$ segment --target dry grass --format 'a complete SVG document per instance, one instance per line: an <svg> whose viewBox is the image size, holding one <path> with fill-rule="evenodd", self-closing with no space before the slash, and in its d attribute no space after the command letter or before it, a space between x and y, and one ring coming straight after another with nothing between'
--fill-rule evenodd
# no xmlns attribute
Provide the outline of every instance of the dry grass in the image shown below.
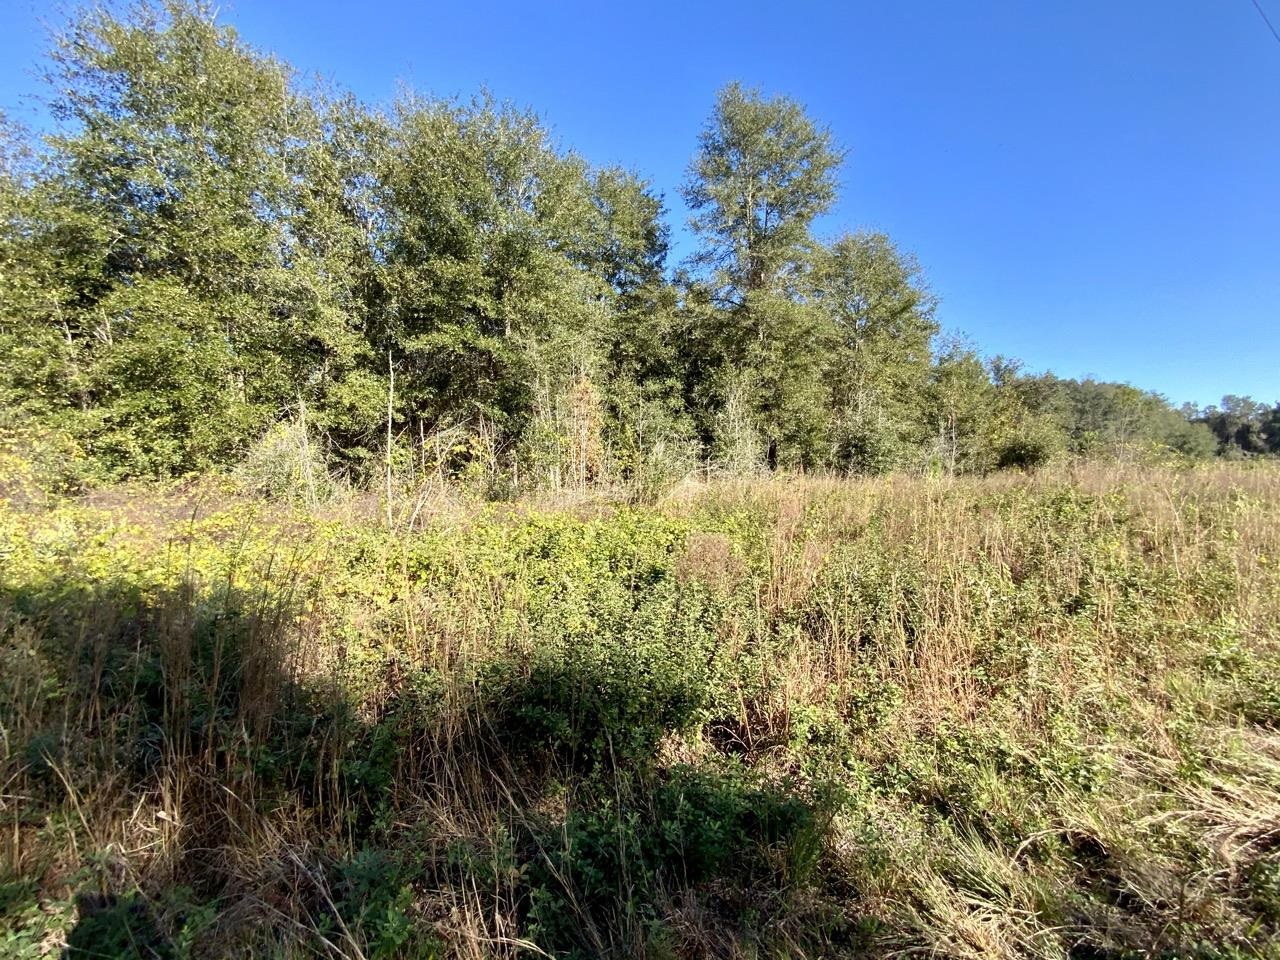
<svg viewBox="0 0 1280 960"><path fill-rule="evenodd" d="M71 501L25 497L0 511L5 560L0 677L0 813L7 950L30 957L126 931L133 955L398 957L935 955L965 957L1174 955L1275 956L1280 908L1280 469L1223 465L1189 469L1090 464L979 479L781 477L682 484L649 509L587 500L496 509L434 487L402 505L393 531L376 525L354 499L309 511L136 489Z"/></svg>

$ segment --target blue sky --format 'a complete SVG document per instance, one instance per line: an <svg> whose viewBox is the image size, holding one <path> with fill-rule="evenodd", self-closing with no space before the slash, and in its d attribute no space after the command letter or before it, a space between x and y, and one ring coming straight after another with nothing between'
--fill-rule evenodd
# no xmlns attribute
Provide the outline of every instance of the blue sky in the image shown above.
<svg viewBox="0 0 1280 960"><path fill-rule="evenodd" d="M471 94L482 86L540 112L562 142L597 163L624 163L648 177L667 198L680 252L688 250L678 189L716 89L732 79L797 98L850 149L839 207L819 225L826 235L860 227L884 230L918 256L941 303L942 324L971 338L984 353L1020 357L1030 369L1127 381L1181 401L1212 402L1229 392L1280 401L1280 47L1249 0L922 0L762 3L562 3L242 0L221 5L219 15L253 44L377 103L389 101L402 83L438 95ZM55 5L9 0L0 7L0 106L16 118L32 121L33 68L46 44L42 23L60 23ZM1280 29L1280 0L1259 1Z"/></svg>

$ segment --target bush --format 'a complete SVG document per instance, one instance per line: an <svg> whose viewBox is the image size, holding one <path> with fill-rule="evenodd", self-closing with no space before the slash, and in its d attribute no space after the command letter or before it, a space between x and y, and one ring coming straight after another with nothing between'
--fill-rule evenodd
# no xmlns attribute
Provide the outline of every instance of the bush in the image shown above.
<svg viewBox="0 0 1280 960"><path fill-rule="evenodd" d="M313 506L330 498L336 492L336 483L330 475L318 445L311 439L304 424L297 420L277 423L253 445L235 471L237 478L253 493L273 499Z"/></svg>
<svg viewBox="0 0 1280 960"><path fill-rule="evenodd" d="M655 908L669 889L699 887L730 877L736 887L754 889L759 899L808 882L823 848L830 813L815 808L785 785L766 785L738 767L712 772L678 766L657 784L607 781L582 798L565 822L538 839L544 855L533 862L530 872L533 932L545 944L571 957L587 957L597 945L587 935L598 929L617 935L631 924L654 932L663 919ZM741 912L716 919L729 928L751 927L757 907L742 905Z"/></svg>
<svg viewBox="0 0 1280 960"><path fill-rule="evenodd" d="M1045 466L1065 451L1065 440L1059 431L1043 420L1032 420L1023 424L1016 434L997 444L995 451L995 461L998 469L1015 469L1032 470Z"/></svg>
<svg viewBox="0 0 1280 960"><path fill-rule="evenodd" d="M504 662L487 667L481 682L487 722L512 749L548 749L562 761L581 768L648 765L663 737L691 728L707 704L709 691L697 671L687 671L679 660L664 660L659 652L618 648L593 651L579 650L565 661L541 656L532 664Z"/></svg>

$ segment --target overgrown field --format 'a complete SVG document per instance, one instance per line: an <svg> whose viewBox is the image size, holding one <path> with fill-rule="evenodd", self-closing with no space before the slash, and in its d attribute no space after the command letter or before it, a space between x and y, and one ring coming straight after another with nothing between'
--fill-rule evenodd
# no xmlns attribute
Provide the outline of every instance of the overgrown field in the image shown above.
<svg viewBox="0 0 1280 960"><path fill-rule="evenodd" d="M296 510L204 484L49 497L11 468L0 513L0 955L112 957L831 957L923 953L959 957L1280 956L1280 469L1218 465L1188 469L1089 466L979 479L776 480L688 485L653 506L428 503L390 529L376 508Z"/></svg>

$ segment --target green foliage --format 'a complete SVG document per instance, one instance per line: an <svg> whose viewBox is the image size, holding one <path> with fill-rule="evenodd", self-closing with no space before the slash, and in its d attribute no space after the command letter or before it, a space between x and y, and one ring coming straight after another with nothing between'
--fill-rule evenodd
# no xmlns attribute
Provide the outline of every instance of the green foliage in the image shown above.
<svg viewBox="0 0 1280 960"><path fill-rule="evenodd" d="M135 895L123 898L82 895L78 903L79 920L68 938L65 954L68 960L88 960L92 958L110 958L116 960L167 960L174 957L172 946L159 932L146 902Z"/></svg>
<svg viewBox="0 0 1280 960"><path fill-rule="evenodd" d="M706 704L705 679L683 669L684 664L623 650L610 650L595 662L569 662L536 663L528 669L501 665L488 671L483 679L486 696L492 700L487 714L504 739L527 748L549 747L569 763L588 765L643 762L654 753L663 735L688 730Z"/></svg>
<svg viewBox="0 0 1280 960"><path fill-rule="evenodd" d="M0 944L5 956L18 960L35 960L45 955L44 946L47 939L69 925L73 906L70 902L61 902L55 905L40 902L37 884L31 879L7 877L0 881Z"/></svg>
<svg viewBox="0 0 1280 960"><path fill-rule="evenodd" d="M997 422L992 415L995 406L996 394L981 360L973 350L959 342L952 342L939 356L928 385L928 419L934 426L933 455L946 473L981 471L989 467L993 451L988 439Z"/></svg>
<svg viewBox="0 0 1280 960"><path fill-rule="evenodd" d="M312 507L332 496L336 486L329 474L327 465L316 442L312 437L304 419L295 422L274 424L267 434L251 446L237 469L238 476L250 490L260 495L280 499L296 499Z"/></svg>
<svg viewBox="0 0 1280 960"><path fill-rule="evenodd" d="M817 127L797 102L784 97L770 98L733 82L718 92L712 118L699 136L699 153L690 168L684 198L695 214L691 226L710 241L701 259L722 272L718 284L724 296L740 303L749 293L774 291L802 266L811 240L809 228L813 220L829 209L836 197L836 170L843 157L829 131ZM756 331L743 328L744 339Z"/></svg>
<svg viewBox="0 0 1280 960"><path fill-rule="evenodd" d="M1213 446L1205 428L1172 408L1164 398L1127 385L1085 380L1063 380L1048 374L1029 376L1019 375L1016 366L1005 364L1002 383L1022 407L1061 433L1069 450L1078 454L1129 457L1146 447L1174 452L1193 458L1203 458L1213 455Z"/></svg>
<svg viewBox="0 0 1280 960"><path fill-rule="evenodd" d="M337 910L348 928L359 931L364 944L364 955L373 960L434 960L444 955L444 947L437 939L421 930L414 917L414 891L404 866L379 849L365 848L337 867Z"/></svg>
<svg viewBox="0 0 1280 960"><path fill-rule="evenodd" d="M798 104L784 97L769 98L734 83L719 92L712 117L700 137L700 150L690 169L683 196L694 214L690 224L705 242L694 263L706 270L711 299L719 308L704 329L700 349L712 355L702 376L721 380L722 391L711 396L712 408L728 409L736 400L725 388L749 382L752 425L762 436L768 465L808 466L822 457L825 439L824 392L821 361L828 323L806 300L815 245L809 231L812 221L828 209L835 200L835 174L842 157L829 132L817 127Z"/></svg>
<svg viewBox="0 0 1280 960"><path fill-rule="evenodd" d="M1201 411L1191 408L1185 413L1202 432L1206 427L1217 443L1218 453L1234 458L1254 455L1280 453L1280 403L1270 408L1248 397L1230 395L1224 397L1220 407L1211 406ZM1191 441L1199 450L1206 442L1200 436Z"/></svg>
<svg viewBox="0 0 1280 960"><path fill-rule="evenodd" d="M787 786L762 785L740 769L731 766L714 774L677 766L660 784L615 786L591 797L541 842L545 856L530 869L532 933L563 956L589 956L597 946L588 933L639 923L653 936L663 919L653 910L664 888L676 884L698 887L721 879L778 891L808 884L822 849L825 824L812 804ZM750 915L722 918L727 923L750 923Z"/></svg>
<svg viewBox="0 0 1280 960"><path fill-rule="evenodd" d="M682 191L700 244L684 270L668 276L666 210L650 184L622 167L595 168L560 147L535 113L489 96L446 101L407 92L385 111L299 82L288 66L250 46L199 4L176 0L121 9L100 6L75 17L54 43L48 69L55 132L42 139L0 122L0 404L9 420L69 438L86 456L85 478L180 477L248 459L248 482L285 499L324 500L328 473L370 484L392 466L393 492L447 476L492 499L529 489L607 487L646 501L708 461L740 473L767 468L972 472L1042 462L1059 451L1092 455L1252 456L1277 453L1277 413L1246 398L1227 398L1222 410L1184 411L1125 385L1022 376L945 343L935 359L936 305L917 262L882 234L856 233L822 244L811 228L834 205L842 151L798 103L731 83L718 93ZM304 412L310 443L295 457L284 426ZM465 435L468 450L440 455L437 440Z"/></svg>
<svg viewBox="0 0 1280 960"><path fill-rule="evenodd" d="M1065 445L1061 433L1050 423L1042 419L1025 416L1015 424L1009 436L997 442L995 453L996 467L1003 468L1034 469L1048 464L1061 454Z"/></svg>
<svg viewBox="0 0 1280 960"><path fill-rule="evenodd" d="M91 449L108 467L123 473L168 475L227 461L267 424L298 381L301 301L287 255L286 217L294 185L289 169L290 128L309 107L290 92L288 69L250 49L198 10L175 4L163 10L142 8L128 20L99 11L78 19L60 39L51 59L60 95L53 108L65 129L49 139L53 229L64 219L79 228L78 256L57 269L74 273L61 281L67 300L18 314L16 323L35 330L51 323L62 331L77 393L66 401L85 413L78 421Z"/></svg>
<svg viewBox="0 0 1280 960"><path fill-rule="evenodd" d="M1274 615L1280 592L1280 489L1273 467L1188 465L1055 469L940 485L927 479L732 481L649 507L577 502L570 511L492 504L435 516L408 532L276 500L249 500L241 484L115 487L79 500L68 493L0 502L0 769L7 786L0 943L13 956L43 956L51 943L134 956L306 955L328 951L388 958L454 957L507 939L554 956L846 956L965 943L977 923L1002 951L1037 942L1051 955L1091 947L1148 956L1178 943L1267 943L1276 936L1275 853L1265 841L1277 792Z"/></svg>
<svg viewBox="0 0 1280 960"><path fill-rule="evenodd" d="M919 265L909 256L901 255L885 235L861 233L843 237L830 248L820 265L823 306L831 312L835 331L830 356L831 405L833 413L832 460L841 467L860 473L876 473L914 465L925 434L921 421L920 400L928 383L932 340L938 329L933 317L937 303L924 286Z"/></svg>

